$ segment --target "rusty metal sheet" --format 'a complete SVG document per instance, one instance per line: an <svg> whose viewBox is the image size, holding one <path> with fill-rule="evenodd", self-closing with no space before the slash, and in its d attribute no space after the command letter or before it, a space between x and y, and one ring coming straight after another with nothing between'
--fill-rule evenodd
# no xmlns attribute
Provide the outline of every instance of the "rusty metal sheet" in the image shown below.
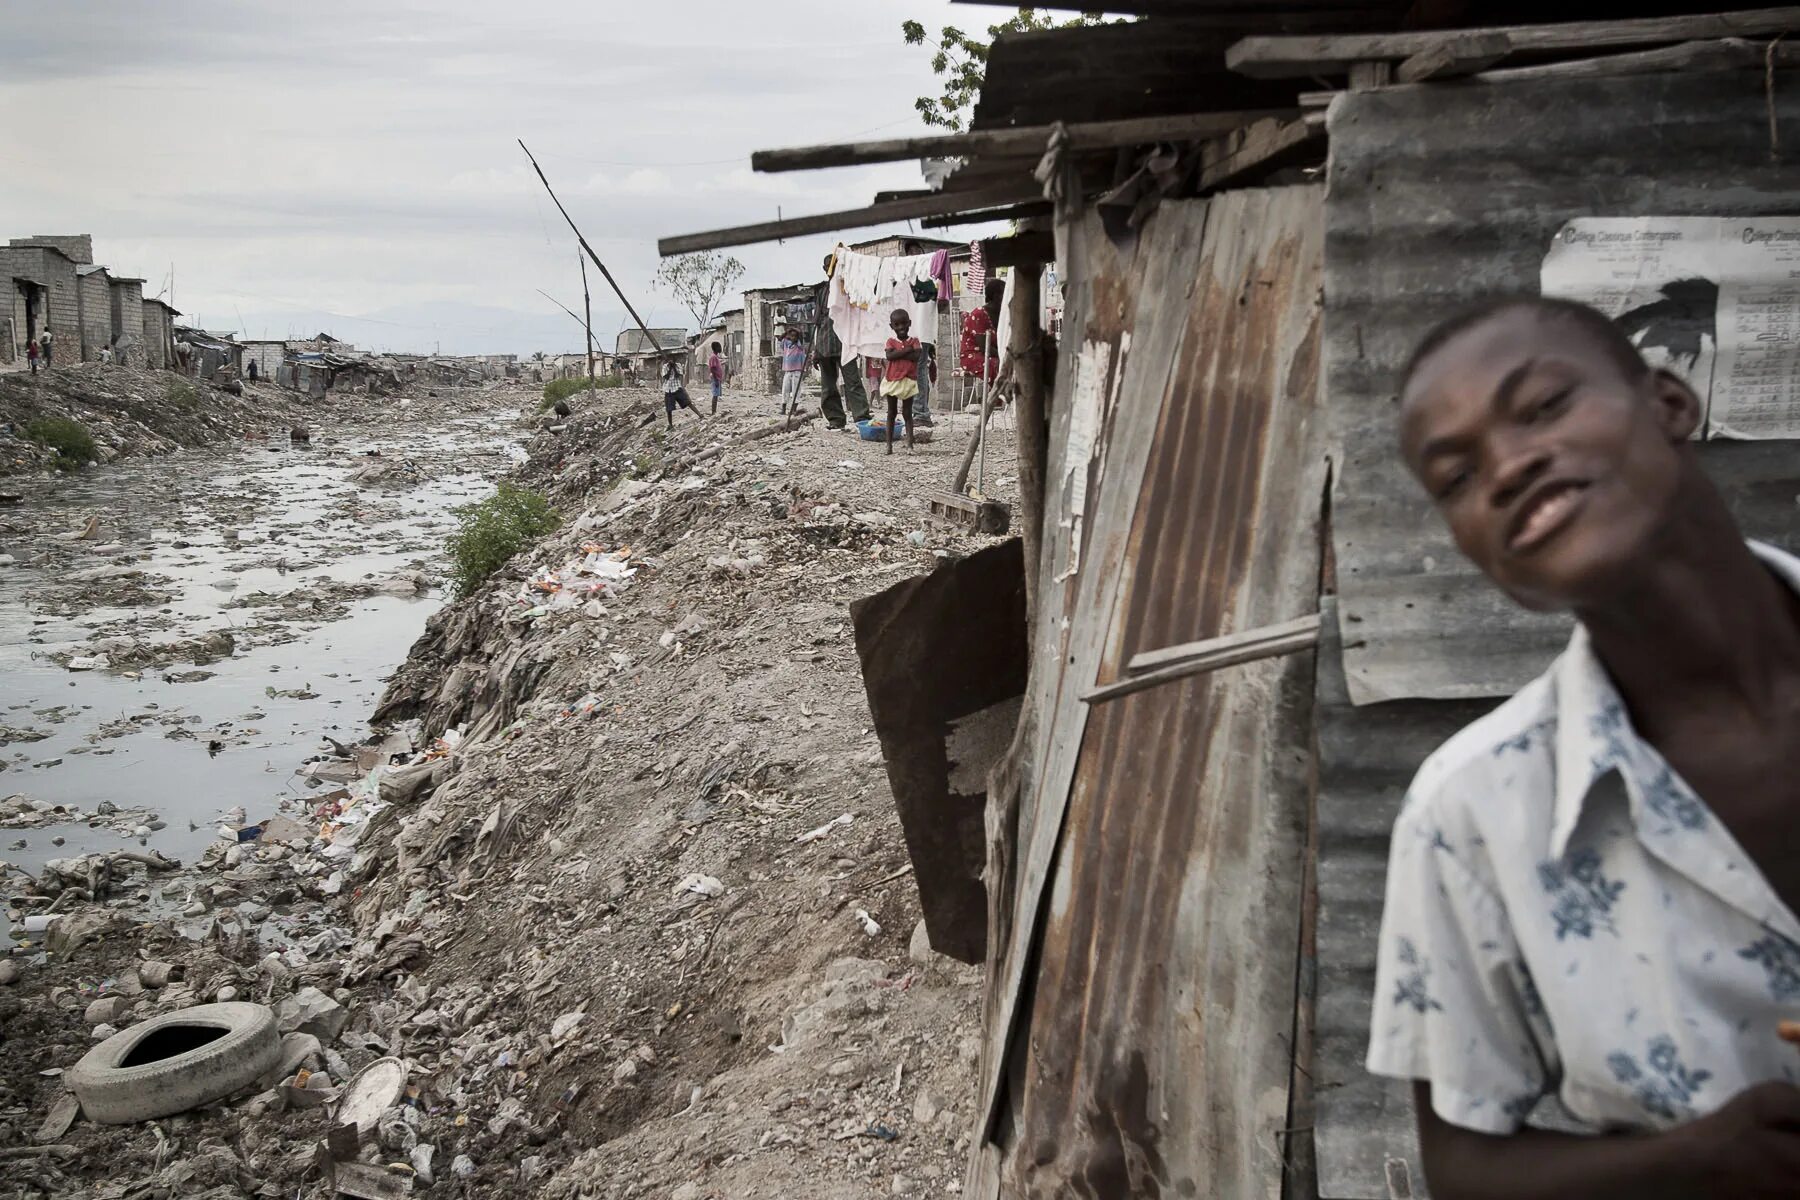
<svg viewBox="0 0 1800 1200"><path fill-rule="evenodd" d="M1010 1071L998 1190L1006 1196L1279 1196L1282 1187L1305 830L1310 801L1311 656L1301 655L1226 668L1097 706L1074 733L1073 773L1059 796L1055 779L1041 777L1019 820L1058 834L1035 956L1019 997L1018 1049ZM1324 465L1318 398L1322 191L1313 187L1240 192L1161 206L1145 231L1146 246L1122 275L1095 275L1083 313L1088 344L1116 346L1125 369L1107 374L1083 520L1088 531L1077 573L1108 572L1113 588L1080 590L1058 602L1074 638L1097 648L1082 672L1058 659L1063 693L1114 678L1133 653L1290 619L1317 609ZM1056 431L1050 518L1069 520L1068 495L1054 492L1082 438L1079 411ZM1082 384L1060 370L1056 406L1080 410ZM1116 472L1115 453L1142 445L1142 466ZM1194 242L1199 253L1166 274L1173 247Z"/></svg>
<svg viewBox="0 0 1800 1200"><path fill-rule="evenodd" d="M973 964L986 954L987 898L982 876L986 849L985 816L988 772L1010 742L1027 677L1023 557L1020 542L1014 538L853 603L850 608L865 688L914 871L928 933L934 950Z"/></svg>
<svg viewBox="0 0 1800 1200"><path fill-rule="evenodd" d="M1369 1075L1364 1069L1391 829L1415 770L1426 757L1453 734L1494 707L1493 700L1412 700L1353 707L1342 668L1342 650L1334 606L1327 604L1318 655L1315 717L1318 752L1317 849L1318 915L1314 1069L1315 1103L1314 1135L1320 1200L1387 1200L1388 1160L1400 1160L1413 1182L1413 1195L1425 1197L1409 1086Z"/></svg>
<svg viewBox="0 0 1800 1200"><path fill-rule="evenodd" d="M1503 599L1465 563L1397 458L1392 408L1398 373L1416 340L1447 312L1491 294L1536 291L1540 264L1556 230L1576 216L1793 214L1798 211L1792 150L1771 154L1770 117L1783 129L1800 128L1800 91L1789 72L1778 73L1772 98L1759 71L1499 83L1475 82L1346 93L1333 104L1326 248L1326 381L1340 469L1333 499L1333 532L1349 695L1358 703L1413 697L1461 698L1506 696L1540 672L1567 637L1567 619L1525 613ZM1800 456L1793 442L1745 446L1713 441L1698 448L1707 469L1721 483L1747 531L1792 549L1800 549L1794 502L1800 491Z"/></svg>

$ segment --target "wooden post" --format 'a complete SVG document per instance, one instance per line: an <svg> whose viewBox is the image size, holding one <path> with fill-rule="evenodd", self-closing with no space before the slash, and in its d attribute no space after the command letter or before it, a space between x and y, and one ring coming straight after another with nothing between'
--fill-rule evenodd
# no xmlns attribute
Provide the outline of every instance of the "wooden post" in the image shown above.
<svg viewBox="0 0 1800 1200"><path fill-rule="evenodd" d="M644 322L605 266L591 248L550 186L541 168L521 139L518 140L522 150L526 153L543 185L576 236L580 247L595 264L659 357L663 350L655 336Z"/></svg>
<svg viewBox="0 0 1800 1200"><path fill-rule="evenodd" d="M1013 269L1011 285L1011 354L1013 366L1019 486L1028 629L1035 627L1039 561L1044 513L1048 444L1046 418L1047 407L1042 368L1043 332L1039 325L1042 264L1028 264Z"/></svg>
<svg viewBox="0 0 1800 1200"><path fill-rule="evenodd" d="M588 375L591 394L595 389L595 377L594 354L595 346L591 322L591 303L585 267L585 259L578 253L578 264L581 270L584 299L584 321L586 329Z"/></svg>

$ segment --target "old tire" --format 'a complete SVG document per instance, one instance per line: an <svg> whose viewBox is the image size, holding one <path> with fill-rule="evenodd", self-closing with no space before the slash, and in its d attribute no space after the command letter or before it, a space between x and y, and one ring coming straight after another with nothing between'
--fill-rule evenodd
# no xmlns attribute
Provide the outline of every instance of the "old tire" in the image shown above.
<svg viewBox="0 0 1800 1200"><path fill-rule="evenodd" d="M161 1015L113 1035L89 1051L65 1076L66 1086L75 1094L87 1119L102 1124L132 1123L180 1113L223 1098L248 1087L281 1063L281 1043L273 1011L260 1004L232 1002L202 1005Z"/></svg>

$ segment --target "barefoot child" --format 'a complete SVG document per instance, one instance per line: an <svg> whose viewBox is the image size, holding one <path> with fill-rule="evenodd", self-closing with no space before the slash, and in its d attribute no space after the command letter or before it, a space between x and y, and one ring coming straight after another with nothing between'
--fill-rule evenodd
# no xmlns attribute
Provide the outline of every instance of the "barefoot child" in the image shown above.
<svg viewBox="0 0 1800 1200"><path fill-rule="evenodd" d="M879 394L887 399L887 453L892 453L895 426L900 414L919 393L917 378L922 349L919 339L910 336L910 317L904 309L896 309L891 313L890 324L895 336L887 340L885 349L886 367ZM912 426L908 424L908 445L912 444Z"/></svg>

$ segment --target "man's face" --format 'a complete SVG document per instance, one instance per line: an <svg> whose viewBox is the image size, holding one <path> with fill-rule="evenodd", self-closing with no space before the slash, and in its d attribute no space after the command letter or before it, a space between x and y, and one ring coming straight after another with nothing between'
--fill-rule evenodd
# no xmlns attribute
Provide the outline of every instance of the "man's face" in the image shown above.
<svg viewBox="0 0 1800 1200"><path fill-rule="evenodd" d="M1462 552L1505 592L1528 609L1559 610L1601 604L1629 584L1673 514L1694 463L1686 441L1700 419L1699 401L1684 383L1663 371L1633 381L1591 334L1570 321L1519 308L1506 310L1455 337L1421 361L1402 398L1401 447L1406 463L1428 491Z"/></svg>

